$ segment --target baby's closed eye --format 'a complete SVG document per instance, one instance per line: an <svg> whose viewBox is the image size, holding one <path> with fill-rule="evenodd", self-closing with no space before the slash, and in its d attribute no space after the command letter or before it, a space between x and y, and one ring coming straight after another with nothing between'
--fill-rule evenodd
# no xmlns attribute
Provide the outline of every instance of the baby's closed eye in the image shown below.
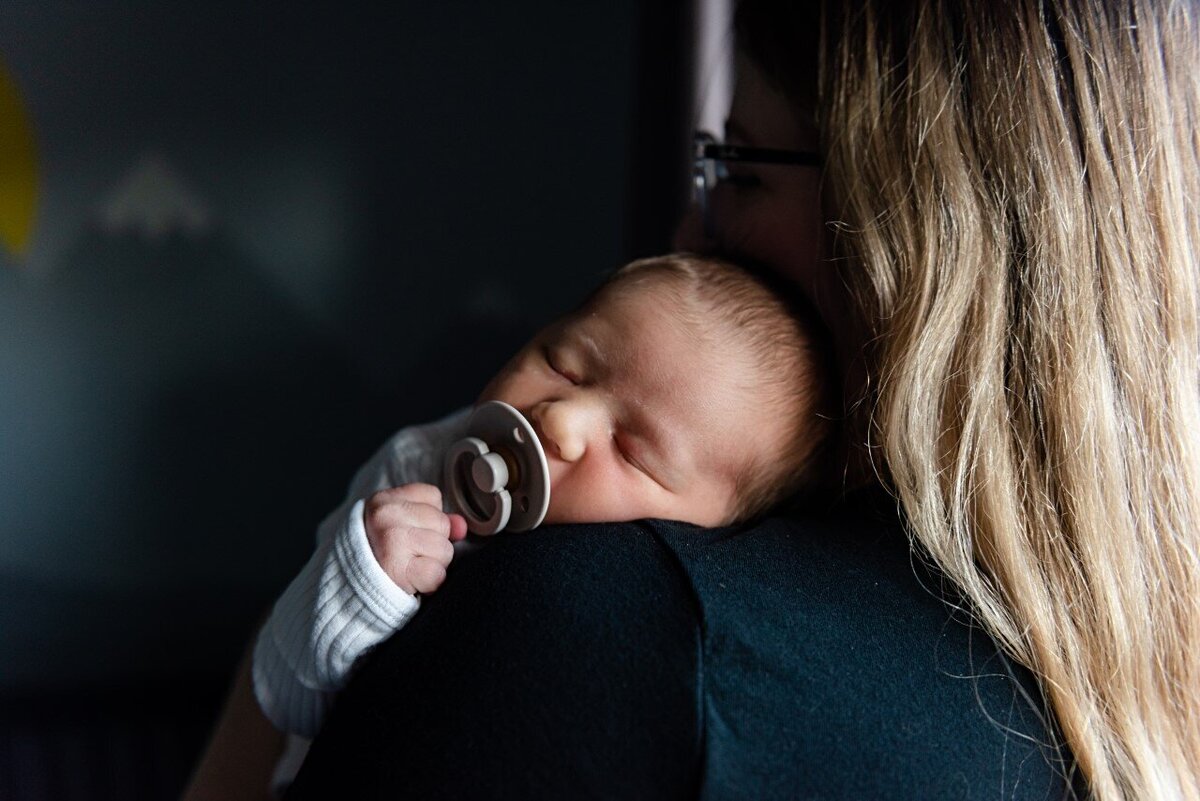
<svg viewBox="0 0 1200 801"><path fill-rule="evenodd" d="M571 365L569 360L561 351L557 351L551 347L545 347L543 350L543 355L548 366L558 375L576 385L580 384L582 380L578 371Z"/></svg>
<svg viewBox="0 0 1200 801"><path fill-rule="evenodd" d="M613 439L613 446L620 458L658 485L663 486L657 477L646 465L640 457L636 446L619 432L614 432Z"/></svg>

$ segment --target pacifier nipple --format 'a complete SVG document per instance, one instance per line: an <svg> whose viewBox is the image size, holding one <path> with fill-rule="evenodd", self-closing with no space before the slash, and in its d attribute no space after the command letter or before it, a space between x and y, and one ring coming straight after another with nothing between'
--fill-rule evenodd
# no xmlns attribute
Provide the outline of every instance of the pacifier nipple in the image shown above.
<svg viewBox="0 0 1200 801"><path fill-rule="evenodd" d="M466 437L452 445L444 458L444 482L452 509L463 515L473 533L487 535L503 530L522 531L533 529L542 522L548 508L550 489L548 466L542 446L530 424L514 407L499 401L489 401L478 406L468 420Z"/></svg>

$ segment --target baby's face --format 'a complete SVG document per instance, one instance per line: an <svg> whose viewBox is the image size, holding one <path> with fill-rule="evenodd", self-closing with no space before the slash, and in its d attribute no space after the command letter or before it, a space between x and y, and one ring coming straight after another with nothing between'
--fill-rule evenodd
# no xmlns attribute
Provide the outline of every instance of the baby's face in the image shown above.
<svg viewBox="0 0 1200 801"><path fill-rule="evenodd" d="M610 522L647 518L675 519L710 527L723 523L735 509L735 477L757 456L777 448L772 421L757 408L755 371L739 346L724 342L715 330L702 337L672 309L680 301L653 283L611 288L581 312L548 327L523 348L486 387L479 401L501 400L515 407L530 420L547 454L552 490L546 522Z"/></svg>

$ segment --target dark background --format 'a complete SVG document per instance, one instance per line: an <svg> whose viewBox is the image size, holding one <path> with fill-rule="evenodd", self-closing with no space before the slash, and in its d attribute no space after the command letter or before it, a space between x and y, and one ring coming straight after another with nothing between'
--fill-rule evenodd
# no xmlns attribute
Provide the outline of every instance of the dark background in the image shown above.
<svg viewBox="0 0 1200 801"><path fill-rule="evenodd" d="M0 11L0 60L20 90L34 127L40 185L32 248L20 258L0 249L0 798L170 797L180 787L254 622L307 557L319 518L338 503L352 473L393 430L467 405L493 371L539 326L571 307L607 272L632 257L665 250L683 196L687 122L690 4L628 0L298 4L7 0Z"/></svg>

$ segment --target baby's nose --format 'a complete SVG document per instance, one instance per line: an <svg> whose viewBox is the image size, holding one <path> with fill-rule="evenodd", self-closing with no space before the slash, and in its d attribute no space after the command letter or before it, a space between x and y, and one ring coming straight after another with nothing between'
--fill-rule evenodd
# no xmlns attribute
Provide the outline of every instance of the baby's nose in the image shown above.
<svg viewBox="0 0 1200 801"><path fill-rule="evenodd" d="M543 440L543 446L554 455L565 462L575 462L582 458L587 448L588 441L596 422L596 415L590 404L579 400L559 400L540 404L533 409L532 416Z"/></svg>

